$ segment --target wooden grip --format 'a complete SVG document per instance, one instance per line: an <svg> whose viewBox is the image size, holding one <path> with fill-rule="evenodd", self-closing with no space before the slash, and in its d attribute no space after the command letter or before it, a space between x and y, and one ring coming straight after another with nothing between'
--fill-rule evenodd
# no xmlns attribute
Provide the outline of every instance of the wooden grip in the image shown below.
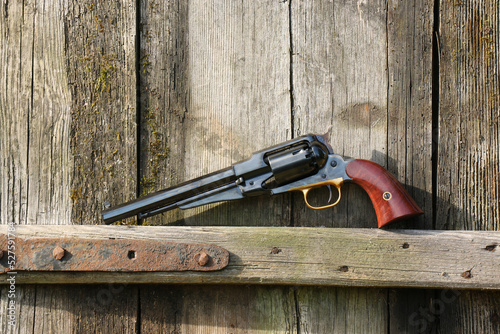
<svg viewBox="0 0 500 334"><path fill-rule="evenodd" d="M348 162L346 169L347 175L367 192L374 206L378 222L379 228L396 221L423 214L423 212L394 176L381 166L371 161L359 159Z"/></svg>

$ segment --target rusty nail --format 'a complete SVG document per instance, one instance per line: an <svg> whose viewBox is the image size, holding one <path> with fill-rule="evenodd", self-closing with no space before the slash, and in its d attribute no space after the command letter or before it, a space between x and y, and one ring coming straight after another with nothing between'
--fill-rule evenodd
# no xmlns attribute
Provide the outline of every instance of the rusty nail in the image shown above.
<svg viewBox="0 0 500 334"><path fill-rule="evenodd" d="M273 247L271 250L270 254L277 254L283 251L281 249L277 247Z"/></svg>
<svg viewBox="0 0 500 334"><path fill-rule="evenodd" d="M197 263L201 266L206 266L210 259L210 256L204 252L200 252L202 253L197 254L196 259Z"/></svg>
<svg viewBox="0 0 500 334"><path fill-rule="evenodd" d="M471 269L469 270L468 270L464 272L463 272L461 276L466 279L469 279L473 277L472 273L471 272L472 269Z"/></svg>
<svg viewBox="0 0 500 334"><path fill-rule="evenodd" d="M53 257L58 260L60 260L64 257L65 253L65 251L62 247L58 246L53 250Z"/></svg>
<svg viewBox="0 0 500 334"><path fill-rule="evenodd" d="M485 250L492 252L495 251L495 250L498 245L494 244L490 245L487 245L485 248Z"/></svg>

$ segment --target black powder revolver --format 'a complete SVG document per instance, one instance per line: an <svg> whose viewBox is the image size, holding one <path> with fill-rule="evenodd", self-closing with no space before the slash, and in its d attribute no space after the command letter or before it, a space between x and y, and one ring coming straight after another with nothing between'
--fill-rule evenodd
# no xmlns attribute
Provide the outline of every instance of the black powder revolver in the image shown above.
<svg viewBox="0 0 500 334"><path fill-rule="evenodd" d="M341 187L344 182L354 182L363 188L368 194L375 208L379 228L396 221L412 217L424 213L393 175L381 166L369 160L355 159L344 159L341 155L334 154L326 136L309 134L254 153L248 160L236 163L229 167L151 194L123 204L104 210L102 214L104 222L108 224L136 215L140 220L175 208L187 209L215 202L234 200L255 196L275 195L293 191L302 191L307 207L317 210L329 208L338 204L341 198ZM326 187L330 190L330 195L326 205L311 205L309 200L310 190ZM337 189L338 195L335 201L331 204L332 186Z"/></svg>

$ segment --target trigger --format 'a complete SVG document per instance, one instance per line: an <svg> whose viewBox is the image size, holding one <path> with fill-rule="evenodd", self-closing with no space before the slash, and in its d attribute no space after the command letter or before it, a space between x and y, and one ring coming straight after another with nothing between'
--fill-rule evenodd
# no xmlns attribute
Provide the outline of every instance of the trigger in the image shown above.
<svg viewBox="0 0 500 334"><path fill-rule="evenodd" d="M329 196L328 203L331 203L332 197L332 192L331 185L328 184L327 187L329 191Z"/></svg>

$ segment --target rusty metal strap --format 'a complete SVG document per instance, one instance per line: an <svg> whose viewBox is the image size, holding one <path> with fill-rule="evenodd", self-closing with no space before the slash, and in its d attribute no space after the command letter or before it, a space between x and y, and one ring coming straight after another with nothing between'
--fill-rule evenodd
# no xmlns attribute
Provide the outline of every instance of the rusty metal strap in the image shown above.
<svg viewBox="0 0 500 334"><path fill-rule="evenodd" d="M166 242L160 241L122 239L30 238L15 238L9 246L6 234L0 234L0 248L2 255L0 262L4 272L11 271L124 271L128 272L153 271L213 271L223 269L229 263L229 252L225 249L215 245Z"/></svg>

